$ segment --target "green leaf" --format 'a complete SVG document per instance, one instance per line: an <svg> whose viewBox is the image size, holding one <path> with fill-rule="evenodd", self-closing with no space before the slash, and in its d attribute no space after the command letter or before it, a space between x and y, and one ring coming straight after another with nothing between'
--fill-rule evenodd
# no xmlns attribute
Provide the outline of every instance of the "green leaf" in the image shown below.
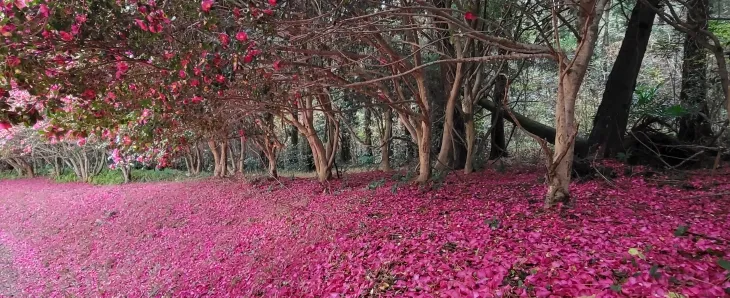
<svg viewBox="0 0 730 298"><path fill-rule="evenodd" d="M630 255L641 258L641 259L645 259L645 257L641 251L639 249L635 248L630 248L628 252Z"/></svg>
<svg viewBox="0 0 730 298"><path fill-rule="evenodd" d="M621 285L611 285L610 288L612 290L615 292L621 292L622 288Z"/></svg>
<svg viewBox="0 0 730 298"><path fill-rule="evenodd" d="M719 261L718 259L718 265L724 269L728 271L730 271L730 261L724 259L720 259Z"/></svg>
<svg viewBox="0 0 730 298"><path fill-rule="evenodd" d="M676 237L680 237L685 235L688 231L689 227L688 225L681 225L675 230L674 234Z"/></svg>
<svg viewBox="0 0 730 298"><path fill-rule="evenodd" d="M669 292L667 295L668 298L685 298L687 297L682 294L673 292Z"/></svg>
<svg viewBox="0 0 730 298"><path fill-rule="evenodd" d="M688 113L686 109L679 105L674 105L664 109L662 113L663 115L671 117L679 117L684 115Z"/></svg>
<svg viewBox="0 0 730 298"><path fill-rule="evenodd" d="M658 273L658 264L657 266L656 264L652 266L649 272L652 277L656 279L657 279L662 275Z"/></svg>

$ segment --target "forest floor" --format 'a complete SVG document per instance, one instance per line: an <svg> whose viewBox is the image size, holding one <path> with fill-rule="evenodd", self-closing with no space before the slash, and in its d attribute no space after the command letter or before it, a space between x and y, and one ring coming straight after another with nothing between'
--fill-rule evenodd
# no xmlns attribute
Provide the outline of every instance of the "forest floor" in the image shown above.
<svg viewBox="0 0 730 298"><path fill-rule="evenodd" d="M463 297L526 296L650 297L720 297L729 294L730 244L730 172L660 175L641 174L641 170L609 180L599 179L572 185L575 208L545 211L541 208L545 185L540 181L544 170L524 168L502 173L489 170L469 175L453 174L427 187L415 186L396 173L364 173L349 175L328 185L329 194L315 180L283 178L280 182L262 181L250 183L228 180L213 180L104 186L92 186L78 183L58 184L42 179L0 181L0 296L33 297L193 297L210 296L315 297L386 296Z"/></svg>

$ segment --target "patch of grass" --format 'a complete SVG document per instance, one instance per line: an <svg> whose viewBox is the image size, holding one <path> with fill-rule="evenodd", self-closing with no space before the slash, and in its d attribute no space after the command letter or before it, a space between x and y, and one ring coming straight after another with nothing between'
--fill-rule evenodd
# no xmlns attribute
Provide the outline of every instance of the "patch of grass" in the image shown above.
<svg viewBox="0 0 730 298"><path fill-rule="evenodd" d="M156 170L138 170L134 169L132 172L132 181L137 182L144 182L167 181L176 181L183 180L188 178L186 172L172 169ZM117 176L121 177L121 173L117 172Z"/></svg>
<svg viewBox="0 0 730 298"><path fill-rule="evenodd" d="M186 172L172 169L158 170L132 169L131 182L144 182L167 181L178 181L188 179ZM121 171L107 169L102 171L99 175L92 177L90 183L96 185L115 185L122 184L124 181ZM77 182L78 180L76 176L73 172L68 172L58 177L55 177L54 180L59 183Z"/></svg>
<svg viewBox="0 0 730 298"><path fill-rule="evenodd" d="M59 183L66 183L75 182L77 181L77 177L76 176L73 172L69 171L67 171L61 175L57 177L54 177L54 180Z"/></svg>
<svg viewBox="0 0 730 298"><path fill-rule="evenodd" d="M122 184L124 181L121 171L113 170L103 170L100 174L91 178L91 184L98 185L111 185Z"/></svg>
<svg viewBox="0 0 730 298"><path fill-rule="evenodd" d="M15 171L0 171L0 180L9 180L16 179L20 178Z"/></svg>

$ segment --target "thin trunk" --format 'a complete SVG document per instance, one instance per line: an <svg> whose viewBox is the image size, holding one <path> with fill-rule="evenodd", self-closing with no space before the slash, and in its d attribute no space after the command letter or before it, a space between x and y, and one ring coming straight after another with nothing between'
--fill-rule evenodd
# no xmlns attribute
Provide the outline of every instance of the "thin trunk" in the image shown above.
<svg viewBox="0 0 730 298"><path fill-rule="evenodd" d="M554 153L549 160L548 171L548 189L545 201L545 207L550 209L555 203L562 202L568 203L570 199L570 193L569 189L575 146L575 139L578 127L575 118L575 103L594 51L598 36L598 27L603 10L608 0L583 0L579 2L580 8L578 15L578 24L580 28L586 28L575 56L572 61L568 60L566 55L559 53L558 93L556 107L556 132Z"/></svg>
<svg viewBox="0 0 730 298"><path fill-rule="evenodd" d="M234 175L239 172L238 171L238 167L237 159L235 156L233 148L235 142L232 144L229 143L228 148L228 154L230 157L230 175Z"/></svg>
<svg viewBox="0 0 730 298"><path fill-rule="evenodd" d="M130 182L131 180L131 167L128 165L124 165L120 167L120 168L123 178L123 183L126 184Z"/></svg>
<svg viewBox="0 0 730 298"><path fill-rule="evenodd" d="M602 99L593 121L593 126L588 141L601 156L608 157L613 157L624 150L622 146L634 92L638 76L651 34L656 12L652 7L657 5L663 0L648 0L651 5L647 6L644 2L638 0L632 11L621 47L607 80ZM579 154L584 155L588 152L578 152Z"/></svg>
<svg viewBox="0 0 730 298"><path fill-rule="evenodd" d="M682 72L682 89L680 95L680 100L689 113L680 117L679 124L678 138L685 142L696 142L712 138L712 131L707 103L707 55L702 44L707 42L704 34L698 34L702 30L708 30L709 5L708 0L689 0L688 7L687 24L692 31L686 35L684 46L684 58Z"/></svg>
<svg viewBox="0 0 730 298"><path fill-rule="evenodd" d="M192 156L190 153L186 153L184 157L184 160L186 168L188 175L192 175L193 169L193 163Z"/></svg>
<svg viewBox="0 0 730 298"><path fill-rule="evenodd" d="M467 174L472 173L474 170L473 166L474 158L474 153L476 138L476 131L474 119L473 103L473 99L469 96L465 96L463 100L462 108L464 112L465 124L466 152L466 159L464 167L464 173Z"/></svg>
<svg viewBox="0 0 730 298"><path fill-rule="evenodd" d="M200 174L201 170L202 162L202 157L200 149L198 145L196 143L195 148L195 162L196 160L195 167L195 173L196 175Z"/></svg>
<svg viewBox="0 0 730 298"><path fill-rule="evenodd" d="M372 147L372 131L371 127L372 123L372 119L371 110L367 107L364 112L364 121L363 126L364 132L364 136L365 156L373 156Z"/></svg>
<svg viewBox="0 0 730 298"><path fill-rule="evenodd" d="M504 129L504 119L505 113L502 107L506 101L508 84L508 79L506 74L500 73L495 80L494 95L494 99L498 101L496 111L492 112L491 119L490 152L488 160L496 160L506 156L506 139Z"/></svg>
<svg viewBox="0 0 730 298"><path fill-rule="evenodd" d="M221 159L216 142L213 140L209 140L208 143L210 149L213 155L214 161L214 166L213 177L220 177L221 175L221 165L220 161Z"/></svg>
<svg viewBox="0 0 730 298"><path fill-rule="evenodd" d="M391 109L386 107L384 113L383 117L384 123L384 130L381 136L381 144L380 142L381 150L381 158L380 169L383 171L391 171L390 158L390 140L392 136L392 113Z"/></svg>
<svg viewBox="0 0 730 298"><path fill-rule="evenodd" d="M293 148L298 149L299 143L299 132L295 126L291 126L288 130L289 137L291 141L292 147ZM295 150L296 154L290 154L289 163L298 165L300 161L299 162L299 157L301 154L301 150Z"/></svg>
<svg viewBox="0 0 730 298"><path fill-rule="evenodd" d="M456 111L456 106L461 85L461 81L463 76L462 67L463 63L457 63L454 82L453 82L447 101L445 111L445 120L443 128L440 152L439 152L435 168L439 171L442 171L449 167L452 163L450 158L453 143L455 142L454 137L454 119Z"/></svg>
<svg viewBox="0 0 730 298"><path fill-rule="evenodd" d="M228 171L227 173L228 168L227 166L228 162L227 155L228 142L229 141L225 140L219 143L220 153L220 177L224 177L228 175Z"/></svg>
<svg viewBox="0 0 730 298"><path fill-rule="evenodd" d="M272 151L266 150L265 155L267 159L268 163L268 173L269 177L274 178L278 178L278 175L276 163L276 156L274 152Z"/></svg>
<svg viewBox="0 0 730 298"><path fill-rule="evenodd" d="M344 129L341 132L340 156L340 158L344 163L348 163L352 160L351 147L351 140L350 135L348 130Z"/></svg>
<svg viewBox="0 0 730 298"><path fill-rule="evenodd" d="M430 121L426 121L422 120L420 124L420 128L417 133L418 135L417 141L418 145L419 171L419 174L415 181L422 183L426 182L430 179L431 171L431 166L430 157L431 151L430 136L431 132Z"/></svg>
<svg viewBox="0 0 730 298"><path fill-rule="evenodd" d="M244 137L240 137L240 153L238 161L238 171L242 176L245 172L245 168L246 150L246 138Z"/></svg>

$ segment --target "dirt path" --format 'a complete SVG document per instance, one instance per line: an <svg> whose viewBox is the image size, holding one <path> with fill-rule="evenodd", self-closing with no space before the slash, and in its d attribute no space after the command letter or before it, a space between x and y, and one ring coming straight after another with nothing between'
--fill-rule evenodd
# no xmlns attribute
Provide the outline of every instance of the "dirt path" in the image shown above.
<svg viewBox="0 0 730 298"><path fill-rule="evenodd" d="M8 249L0 243L0 297L15 297L17 294L16 284L18 276L18 272L13 267L13 259L10 253L10 250Z"/></svg>

